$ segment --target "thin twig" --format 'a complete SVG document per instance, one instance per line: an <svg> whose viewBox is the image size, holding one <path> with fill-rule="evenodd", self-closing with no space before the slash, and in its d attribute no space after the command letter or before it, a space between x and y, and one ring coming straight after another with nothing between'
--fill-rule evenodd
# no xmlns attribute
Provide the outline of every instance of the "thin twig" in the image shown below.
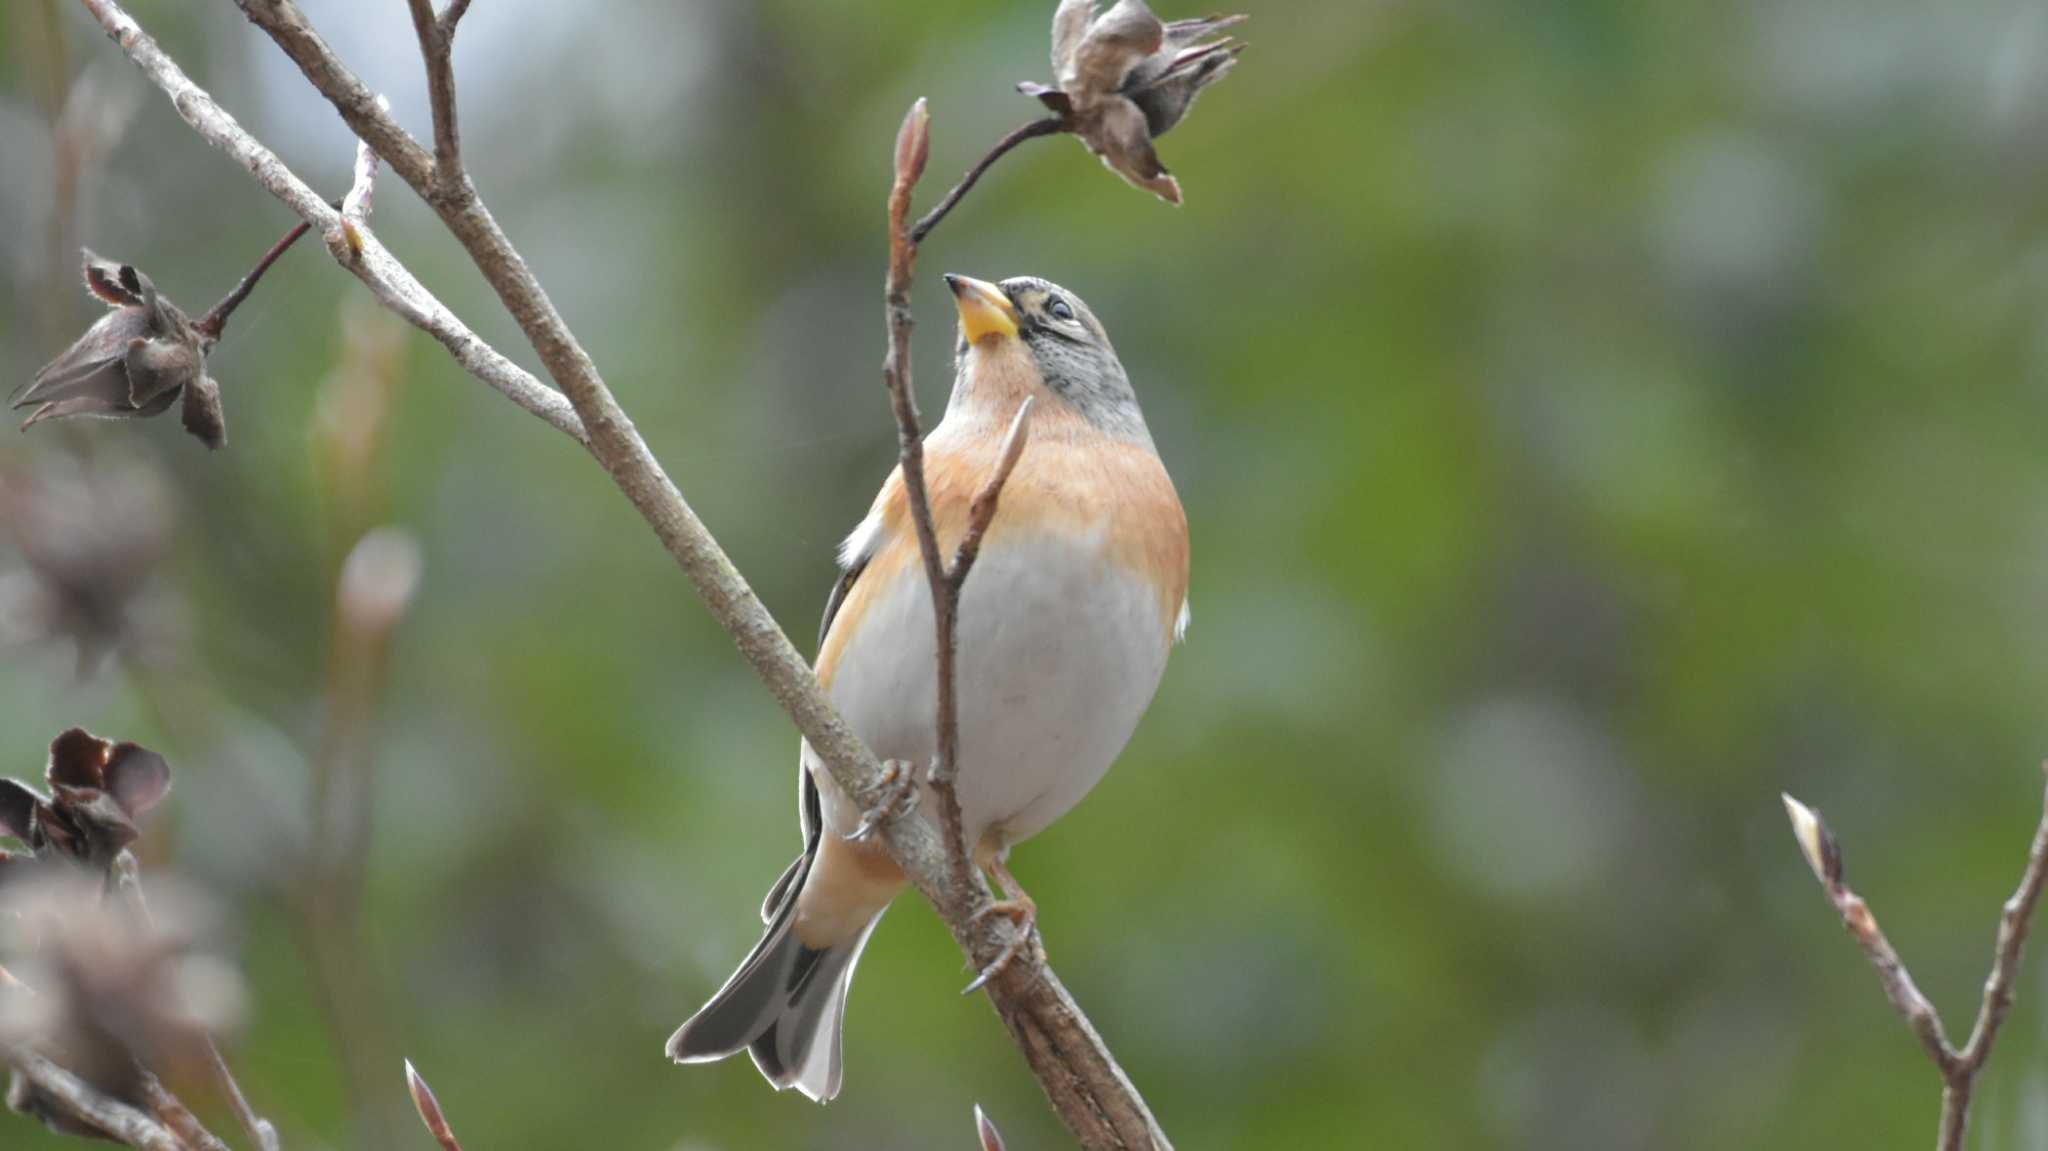
<svg viewBox="0 0 2048 1151"><path fill-rule="evenodd" d="M231 1151L225 1143L206 1129L188 1107L164 1086L154 1074L145 1073L142 1078L141 1089L151 1111L193 1151Z"/></svg>
<svg viewBox="0 0 2048 1151"><path fill-rule="evenodd" d="M203 1046L216 1086L243 1128L261 1151L279 1151L280 1143L274 1126L256 1112L240 1085L213 1035L208 1032L203 1034ZM148 923L153 920L142 889L138 863L133 853L124 850L115 858L114 873L117 891L140 921Z"/></svg>
<svg viewBox="0 0 2048 1151"><path fill-rule="evenodd" d="M1022 453L1030 404L1028 398L1011 425L997 468L974 499L968 527L950 568L941 550L923 466L923 432L912 385L910 338L914 322L909 300L919 244L908 225L910 203L929 156L930 120L928 103L921 97L913 104L900 127L894 149L894 176L887 204L890 257L885 283L885 315L889 340L882 370L898 432L899 460L907 500L934 609L937 690L935 722L938 755L931 771L955 892L963 901L957 912L977 918L988 902L985 886L975 877L970 845L966 844L956 788L958 765L957 664L957 617L961 590L995 510L1000 492ZM957 187L950 199L956 200L1010 144L1001 146Z"/></svg>
<svg viewBox="0 0 2048 1151"><path fill-rule="evenodd" d="M451 5L446 17L437 19L430 0L407 0L421 53L426 64L435 149L435 182L446 191L452 189L452 182L464 179L452 57L455 26L468 5Z"/></svg>
<svg viewBox="0 0 2048 1151"><path fill-rule="evenodd" d="M1814 873L1853 939L1858 943L1876 971L1887 998L1908 1025L1945 1078L1949 1075L1957 1060L1937 1010L1921 992L1865 902L1846 885L1839 846L1815 812L1786 794L1783 800L1798 841Z"/></svg>
<svg viewBox="0 0 2048 1151"><path fill-rule="evenodd" d="M1787 795L1782 797L1800 848L1849 932L1869 957L1889 1001L1909 1026L1943 1078L1942 1108L1938 1128L1937 1151L1962 1151L1977 1077L1986 1065L2000 1029L2012 1009L2018 968L2035 909L2048 879L2048 789L2043 792L2043 816L2033 836L2020 885L2003 906L1992 965L1969 1039L1959 1051L1949 1040L1937 1010L1919 990L1867 906L1845 883L1841 847L1817 812Z"/></svg>
<svg viewBox="0 0 2048 1151"><path fill-rule="evenodd" d="M92 1133L135 1147L155 1147L158 1137L167 1137L176 1151L228 1151L199 1122L189 1109L166 1089L154 1074L138 1066L141 1101L150 1109L146 1113L112 1097L48 1059L27 1042L0 1046L0 1064L12 1067L32 1088L28 1109L59 1130L72 1134ZM36 992L0 967L0 994L33 997Z"/></svg>
<svg viewBox="0 0 2048 1151"><path fill-rule="evenodd" d="M990 167L1012 149L1031 139L1060 133L1068 130L1064 119L1049 116L1025 123L1002 138L968 170L954 187L909 230L909 238L913 244L921 244L935 227L944 219Z"/></svg>
<svg viewBox="0 0 2048 1151"><path fill-rule="evenodd" d="M910 296L918 247L907 232L911 199L928 161L930 119L927 101L919 97L904 118L895 141L892 186L886 203L890 256L885 281L885 316L888 340L882 372L898 431L899 467L926 577L933 596L937 673L936 711L937 760L930 768L930 778L937 801L950 890L957 905L947 913L969 912L985 901L972 895L976 880L963 836L962 815L954 784L957 750L954 621L957 598L942 593L950 585L931 510L923 462L923 432L911 382L911 335L915 323Z"/></svg>
<svg viewBox="0 0 2048 1151"><path fill-rule="evenodd" d="M1034 923L1019 928L1009 917L988 915L993 898L966 842L956 787L959 733L956 692L957 618L961 589L972 569L1002 491L1025 447L1031 406L1026 402L1012 420L997 466L970 504L970 523L950 568L943 559L924 486L922 440L911 380L909 294L919 245L906 226L909 202L928 158L930 119L926 102L919 98L907 114L897 136L888 213L890 261L885 287L889 342L883 373L898 425L901 470L934 608L938 760L930 775L945 849L947 885L935 892L916 879L982 973L970 987L982 986L1024 1052L1057 1112L1088 1149L1144 1148L1171 1151L1163 1130L1086 1017L1045 962ZM985 167L1015 144L1000 145L956 190L961 195ZM923 822L897 819L891 826Z"/></svg>
<svg viewBox="0 0 2048 1151"><path fill-rule="evenodd" d="M982 542L994 519L1001 495L1021 457L1027 442L1035 397L1026 397L1019 407L1006 434L996 468L970 502L968 525L946 575L954 596L958 595L979 554Z"/></svg>
<svg viewBox="0 0 2048 1151"><path fill-rule="evenodd" d="M341 202L341 216L345 226L352 225L358 229L366 228L373 207L375 184L379 160L373 149L359 139L356 150L351 187ZM348 244L355 258L360 258L361 243L359 237ZM379 96L380 105L388 110L388 100Z"/></svg>
<svg viewBox="0 0 2048 1151"><path fill-rule="evenodd" d="M280 1141L274 1126L254 1110L215 1039L209 1034L203 1042L209 1068L219 1089L239 1123L261 1151L279 1151Z"/></svg>
<svg viewBox="0 0 2048 1151"><path fill-rule="evenodd" d="M266 272L308 229L309 225L303 220L292 228L268 250L234 288L200 319L193 326L209 340L220 340L227 321L233 312L250 294Z"/></svg>
<svg viewBox="0 0 2048 1151"><path fill-rule="evenodd" d="M2013 896L2003 905L1996 940L1994 962L1986 982L1976 1022L1959 1058L1966 1064L1979 1067L1986 1060L2013 1005L2018 968L2036 907L2048 880L2048 793L2044 793L2044 818L2034 834L2022 879Z"/></svg>

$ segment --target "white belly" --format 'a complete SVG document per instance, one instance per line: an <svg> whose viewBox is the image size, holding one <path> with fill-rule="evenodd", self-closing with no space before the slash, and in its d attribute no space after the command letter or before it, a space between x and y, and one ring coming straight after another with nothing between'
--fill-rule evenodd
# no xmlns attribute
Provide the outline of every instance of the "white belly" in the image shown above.
<svg viewBox="0 0 2048 1151"><path fill-rule="evenodd" d="M960 611L957 666L960 725L960 795L964 829L971 844L993 830L1005 847L1036 834L1069 810L1098 782L1125 745L1159 685L1169 647L1155 590L1141 577L1106 559L1100 540L1006 533L990 541L965 584ZM881 758L906 760L922 768L936 756L934 631L930 595L919 568L874 603L842 654L830 694L854 729ZM818 771L827 821L842 836L858 824L861 816Z"/></svg>

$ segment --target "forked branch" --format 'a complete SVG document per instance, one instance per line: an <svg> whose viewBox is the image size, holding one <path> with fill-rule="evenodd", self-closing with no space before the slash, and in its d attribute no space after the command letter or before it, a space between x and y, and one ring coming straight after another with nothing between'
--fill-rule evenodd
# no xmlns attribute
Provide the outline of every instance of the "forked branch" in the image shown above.
<svg viewBox="0 0 2048 1151"><path fill-rule="evenodd" d="M1841 847L1817 812L1788 795L1782 797L1799 847L1848 931L1870 960L1888 1000L1910 1028L1943 1078L1943 1099L1936 1151L1962 1151L1978 1076L1986 1065L2000 1030L2012 1009L2019 962L2044 885L2048 883L2048 791L2044 791L2043 816L2034 834L2019 887L2003 905L1992 965L1971 1034L1960 1050L1950 1041L1937 1009L1918 988L1865 902L1846 884Z"/></svg>

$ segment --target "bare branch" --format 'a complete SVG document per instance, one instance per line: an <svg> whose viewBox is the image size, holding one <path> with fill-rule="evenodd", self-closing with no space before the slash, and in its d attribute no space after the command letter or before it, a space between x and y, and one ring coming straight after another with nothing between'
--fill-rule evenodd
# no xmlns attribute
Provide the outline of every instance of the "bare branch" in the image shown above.
<svg viewBox="0 0 2048 1151"><path fill-rule="evenodd" d="M218 341L221 337L227 321L235 309L248 297L264 274L308 229L309 225L302 221L290 230L268 250L228 294L193 325L206 339Z"/></svg>
<svg viewBox="0 0 2048 1151"><path fill-rule="evenodd" d="M105 1096L76 1075L31 1050L11 1050L5 1059L39 1094L41 1103L61 1108L68 1117L104 1133L110 1139L144 1151L189 1151L175 1133L152 1117L127 1104Z"/></svg>
<svg viewBox="0 0 2048 1151"><path fill-rule="evenodd" d="M339 212L242 127L170 59L115 0L79 0L149 80L167 95L182 118L203 138L238 162L262 186L324 236L336 228ZM364 228L362 257L344 265L392 310L439 341L464 369L520 406L583 443L588 438L569 401L479 339Z"/></svg>
<svg viewBox="0 0 2048 1151"><path fill-rule="evenodd" d="M917 99L899 129L895 150L895 174L888 200L890 257L885 286L888 344L882 373L898 426L900 464L927 578L935 587L944 581L944 562L937 543L923 467L922 427L910 379L910 339L915 320L909 299L918 245L906 233L911 197L928 160L930 120L927 101Z"/></svg>
<svg viewBox="0 0 2048 1151"><path fill-rule="evenodd" d="M1864 951L1876 972L1888 1000L1904 1019L1944 1077L1949 1075L1957 1060L1937 1010L1916 985L1865 902L1850 889L1844 880L1840 847L1817 813L1787 794L1782 798L1804 855L1842 919L1845 928Z"/></svg>
<svg viewBox="0 0 2048 1151"><path fill-rule="evenodd" d="M231 1151L225 1143L205 1128L187 1106L173 1094L152 1074L144 1074L142 1081L142 1090L151 1110L164 1125L173 1131L182 1142L194 1151Z"/></svg>
<svg viewBox="0 0 2048 1151"><path fill-rule="evenodd" d="M1011 150L1030 139L1057 134L1070 130L1061 118L1048 116L1022 125L1002 138L969 169L952 189L910 229L909 237L913 244L921 244L931 232L953 209L989 168Z"/></svg>
<svg viewBox="0 0 2048 1151"><path fill-rule="evenodd" d="M2033 916L2048 876L2048 792L2044 792L2044 816L2034 835L2022 879L2013 896L2003 905L1995 947L1994 962L1985 986L1977 1020L1959 1058L1966 1064L1978 1068L1986 1061L2015 1000L2014 986L2023 949L2027 939Z"/></svg>
<svg viewBox="0 0 2048 1151"><path fill-rule="evenodd" d="M2034 834L2019 888L2003 906L1992 967L1971 1035L1960 1051L1949 1040L1936 1010L1918 989L1864 901L1846 885L1841 848L1817 812L1786 794L1782 797L1800 848L1850 933L1869 957L1889 1001L1907 1023L1942 1076L1944 1085L1936 1151L1962 1151L1977 1078L1986 1064L1999 1031L2014 1002L2014 982L2032 918L2048 876L2048 791L2044 791L2042 819Z"/></svg>
<svg viewBox="0 0 2048 1151"><path fill-rule="evenodd" d="M435 177L437 186L447 193L464 177L461 155L452 52L455 27L467 5L451 5L447 19L436 18L430 0L408 0L417 39L426 66L435 146Z"/></svg>
<svg viewBox="0 0 2048 1151"><path fill-rule="evenodd" d="M366 227L373 204L374 186L379 163L376 153L365 143L359 140L357 144L351 188L341 203L341 214L344 220L352 223L359 228ZM388 110L388 100L379 96L379 106Z"/></svg>
<svg viewBox="0 0 2048 1151"><path fill-rule="evenodd" d="M949 584L932 514L923 463L923 432L911 382L911 334L915 323L910 298L917 246L908 233L910 201L928 161L930 118L926 99L916 99L900 126L894 148L894 175L887 203L889 262L885 282L885 313L888 341L882 372L898 429L899 465L926 578L933 594L938 685L935 720L938 737L938 760L930 769L939 809L942 841L946 848L947 881L954 907L943 909L948 916L967 912L987 902L985 888L974 874L963 839L961 810L952 783L957 751L957 722L948 722L956 713L953 634L957 597L941 594ZM979 897L969 894L979 885L984 889Z"/></svg>
<svg viewBox="0 0 2048 1151"><path fill-rule="evenodd" d="M1030 406L1026 403L1013 419L997 467L970 504L970 523L950 570L941 555L924 480L921 429L911 382L909 298L918 244L908 225L910 199L928 157L930 118L926 102L919 98L908 112L896 138L893 182L887 204L890 259L885 285L888 346L882 371L898 426L900 466L934 608L938 759L930 776L946 852L945 886L933 891L923 876L913 876L982 973L968 988L983 987L1018 1043L1057 1112L1087 1149L1154 1148L1171 1151L1165 1134L1090 1023L1045 962L1031 915L1019 922L990 913L996 904L964 838L958 795L957 619L960 596L1004 487L1026 445ZM1013 133L1017 140L999 146L941 206L949 209L992 161L1028 135ZM923 823L918 820L892 820L890 828Z"/></svg>
<svg viewBox="0 0 2048 1151"><path fill-rule="evenodd" d="M10 1104L37 1116L53 1128L73 1134L91 1133L145 1151L223 1151L192 1115L153 1075L144 1071L139 1080L143 1095L154 1116L112 1097L40 1053L28 1041L0 1045L0 1063L12 1068L28 1091L23 1099L10 1095ZM0 967L0 995L33 997L34 991Z"/></svg>
<svg viewBox="0 0 2048 1151"><path fill-rule="evenodd" d="M1027 397L1020 406L1006 435L996 468L970 503L969 521L946 576L956 597L978 557L982 541L993 521L1003 489L1021 458L1028 439L1029 425L1035 398Z"/></svg>
<svg viewBox="0 0 2048 1151"><path fill-rule="evenodd" d="M254 1110L214 1037L209 1033L204 1036L203 1046L209 1069L221 1094L225 1098L240 1124L261 1151L279 1151L280 1143L274 1126ZM151 914L142 889L139 866L133 853L124 850L115 858L114 871L117 891L142 922L150 922Z"/></svg>

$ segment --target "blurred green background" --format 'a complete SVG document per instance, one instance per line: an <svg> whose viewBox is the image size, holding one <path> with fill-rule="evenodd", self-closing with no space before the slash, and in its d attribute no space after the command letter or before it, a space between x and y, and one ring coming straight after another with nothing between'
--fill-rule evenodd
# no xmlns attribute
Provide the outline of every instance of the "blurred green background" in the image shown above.
<svg viewBox="0 0 2048 1151"><path fill-rule="evenodd" d="M1827 812L1853 875L1955 1031L1965 1028L2037 808L2048 738L2048 13L2028 0L1285 4L1248 0L1245 60L1160 147L1188 192L1178 211L1122 185L1069 139L1034 143L998 168L925 248L916 354L927 413L944 403L952 314L937 272L1046 275L1085 295L1114 336L1192 520L1194 625L1132 747L1087 804L1017 854L1056 963L1182 1147L1673 1148L1925 1146L1938 1084L1799 862L1776 797L1787 789ZM0 436L0 470L56 485L83 470L168 545L146 588L126 647L89 674L21 608L0 664L0 772L35 777L48 739L70 723L164 749L179 775L147 860L219 895L251 995L234 1062L291 1147L429 1146L404 1107L401 1055L421 1066L471 1148L967 1148L977 1100L1021 1150L1067 1144L931 912L906 899L868 950L848 1013L846 1093L827 1109L770 1092L747 1063L672 1068L660 1047L754 941L758 900L794 850L794 734L630 508L581 450L458 371L310 244L281 263L215 352L232 443L211 457L170 418ZM882 205L891 134L912 97L933 101L932 198L996 136L1036 111L1010 84L1045 77L1049 0L981 5L480 1L455 52L474 177L691 501L806 651L840 537L860 516L894 454L881 388ZM190 310L205 308L292 218L192 133L73 4L8 0L0 70L0 365L11 388L97 313L76 284L76 244L137 264ZM134 10L193 76L318 187L344 190L352 143L334 114L229 3L160 2ZM356 536L386 522L417 538L424 576L381 679L333 620L335 574ZM2048 1146L2048 961L2036 955L1979 1108L1976 1148ZM299 874L325 764L375 771L360 937ZM373 223L434 290L507 354L534 363L480 278L412 194L387 176ZM316 24L418 134L427 131L423 81L403 3L306 2ZM17 549L0 562L22 604L39 591ZM58 1147L16 1119L0 1144ZM120 514L58 516L89 537Z"/></svg>

